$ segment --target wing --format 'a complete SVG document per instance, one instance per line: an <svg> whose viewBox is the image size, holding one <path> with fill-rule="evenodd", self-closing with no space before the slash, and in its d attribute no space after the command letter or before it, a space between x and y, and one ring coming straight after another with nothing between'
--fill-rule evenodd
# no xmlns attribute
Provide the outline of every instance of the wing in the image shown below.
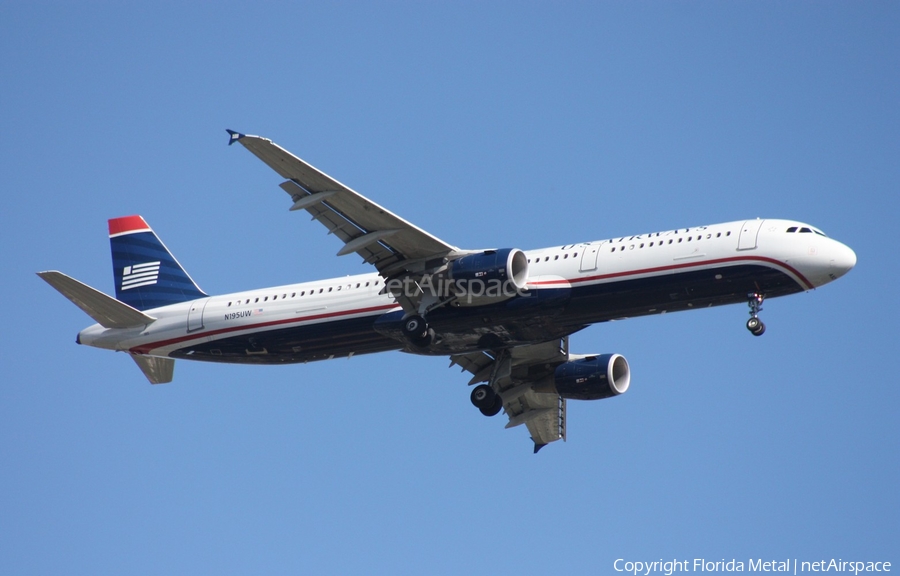
<svg viewBox="0 0 900 576"><path fill-rule="evenodd" d="M460 365L464 371L472 372L473 376L469 383L488 382L503 401L504 410L509 419L506 429L525 424L534 443L535 454L543 446L566 437L566 402L555 391L552 381L553 371L556 366L568 359L568 337L548 342L502 350L496 353L476 352L451 356L451 365Z"/></svg>
<svg viewBox="0 0 900 576"><path fill-rule="evenodd" d="M381 275L387 279L418 273L443 264L448 257L460 253L458 249L417 227L323 173L266 138L242 134L229 130L231 144L237 141L286 179L280 186L290 195L293 202L290 210L305 210L345 244L336 254L340 256L356 252L366 262L374 265Z"/></svg>

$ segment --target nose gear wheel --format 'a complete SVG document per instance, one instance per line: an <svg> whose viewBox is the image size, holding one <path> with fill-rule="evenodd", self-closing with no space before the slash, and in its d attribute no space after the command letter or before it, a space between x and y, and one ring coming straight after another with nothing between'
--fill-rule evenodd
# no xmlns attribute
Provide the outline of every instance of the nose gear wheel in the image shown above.
<svg viewBox="0 0 900 576"><path fill-rule="evenodd" d="M762 304L764 300L765 296L759 293L750 293L748 296L748 304L750 308L750 314L751 318L747 321L746 326L749 331L755 336L761 336L766 330L765 324L758 317L762 309Z"/></svg>

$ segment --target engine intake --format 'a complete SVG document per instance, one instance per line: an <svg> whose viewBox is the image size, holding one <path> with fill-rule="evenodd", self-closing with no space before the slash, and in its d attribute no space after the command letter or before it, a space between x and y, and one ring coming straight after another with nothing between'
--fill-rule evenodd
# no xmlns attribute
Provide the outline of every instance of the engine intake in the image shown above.
<svg viewBox="0 0 900 576"><path fill-rule="evenodd" d="M507 248L495 250L486 250L480 253L467 255L450 263L448 272L451 279L461 285L467 290L466 285L471 285L479 282L484 284L486 289L488 284L497 284L496 288L509 283L517 290L521 290L526 286L528 275L528 265L527 258L524 252L518 249Z"/></svg>
<svg viewBox="0 0 900 576"><path fill-rule="evenodd" d="M617 354L604 354L596 356L590 356L561 364L555 370L554 377L557 393L563 398L583 400L603 399L618 395L627 391L630 385L630 368L624 356Z"/></svg>

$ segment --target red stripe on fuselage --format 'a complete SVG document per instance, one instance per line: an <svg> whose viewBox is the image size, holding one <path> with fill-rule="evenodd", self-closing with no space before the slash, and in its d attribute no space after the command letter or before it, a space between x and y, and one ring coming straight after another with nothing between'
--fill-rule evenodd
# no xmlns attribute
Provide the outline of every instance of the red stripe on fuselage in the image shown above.
<svg viewBox="0 0 900 576"><path fill-rule="evenodd" d="M389 304L380 306L314 315L300 318L291 318L248 325L230 327L194 334L182 336L163 341L145 344L132 348L129 352L140 354L148 354L152 350L187 341L232 332L237 332L293 323L297 323L320 319L379 311L384 311L399 308L397 304Z"/></svg>
<svg viewBox="0 0 900 576"><path fill-rule="evenodd" d="M787 270L802 281L804 289L810 290L815 287L799 271L788 265L771 258L756 256L742 256L670 265L644 269L626 271L571 279L551 280L529 283L536 286L545 286L559 284L572 284L596 281L669 271L742 261L755 261L764 262Z"/></svg>
<svg viewBox="0 0 900 576"><path fill-rule="evenodd" d="M571 279L552 280L530 283L535 286L550 286L564 284L568 285L661 272L743 261L753 261L762 262L788 270L805 284L804 289L813 289L814 287L804 276L791 266L770 258L755 256L744 256L711 260L700 262L677 264L658 267ZM195 339L204 338L226 333L253 330L267 327L356 314L364 314L368 312L385 311L400 308L396 303L366 308L308 316L301 318L291 318L249 325L228 327L206 332L182 336L158 342L145 344L132 348L130 352L140 354L148 354L152 350Z"/></svg>

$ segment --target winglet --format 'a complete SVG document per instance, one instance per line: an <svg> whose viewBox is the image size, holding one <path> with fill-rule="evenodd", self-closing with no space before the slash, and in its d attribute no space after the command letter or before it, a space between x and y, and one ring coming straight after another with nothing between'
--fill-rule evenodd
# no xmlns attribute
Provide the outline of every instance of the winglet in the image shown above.
<svg viewBox="0 0 900 576"><path fill-rule="evenodd" d="M537 454L540 450L542 448L547 445L545 444L539 444L536 442L535 441L533 454Z"/></svg>
<svg viewBox="0 0 900 576"><path fill-rule="evenodd" d="M229 146L233 144L241 139L245 137L245 135L241 133L228 129L226 131L230 136L229 142L228 144Z"/></svg>

